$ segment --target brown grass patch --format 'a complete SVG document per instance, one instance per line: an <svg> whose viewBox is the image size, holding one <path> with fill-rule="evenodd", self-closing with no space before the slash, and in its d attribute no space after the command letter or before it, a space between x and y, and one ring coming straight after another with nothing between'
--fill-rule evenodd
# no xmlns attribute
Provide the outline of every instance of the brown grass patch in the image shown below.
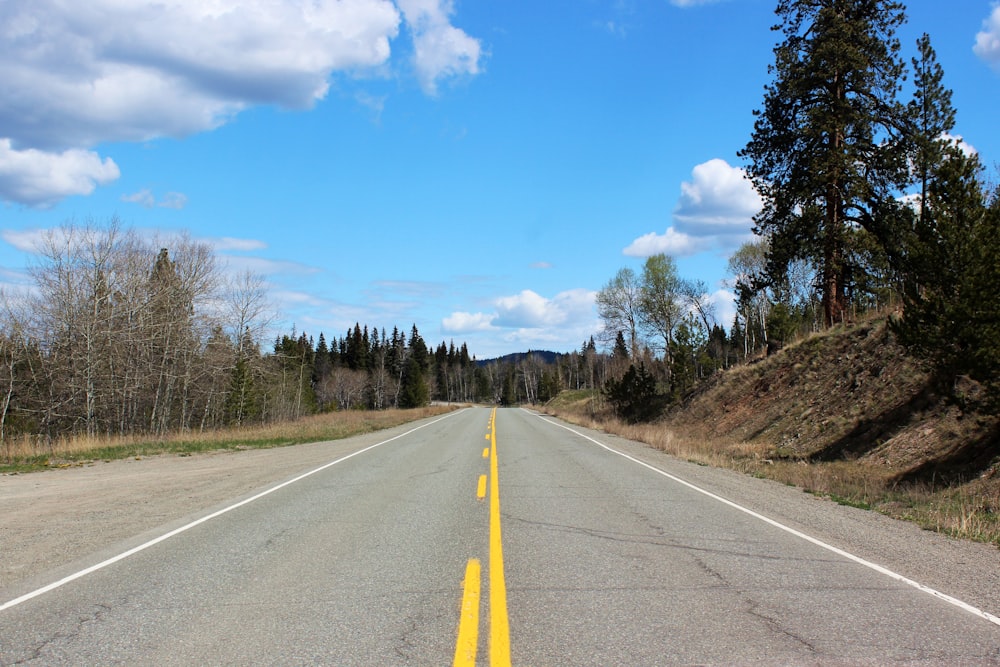
<svg viewBox="0 0 1000 667"><path fill-rule="evenodd" d="M75 465L91 460L106 460L171 453L182 455L208 451L274 447L345 438L392 427L454 410L458 406L431 406L412 410L343 411L305 417L296 421L201 432L176 432L157 439L146 436L75 436L49 440L36 437L9 439L0 446L0 471L23 471Z"/></svg>

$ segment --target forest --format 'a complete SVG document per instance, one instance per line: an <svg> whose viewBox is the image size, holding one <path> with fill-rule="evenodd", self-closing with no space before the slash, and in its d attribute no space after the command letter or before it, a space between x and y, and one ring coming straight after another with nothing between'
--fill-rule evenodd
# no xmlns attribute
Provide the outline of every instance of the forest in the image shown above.
<svg viewBox="0 0 1000 667"><path fill-rule="evenodd" d="M429 346L414 324L407 332L358 323L339 336L291 331L264 344L275 318L263 278L248 272L232 275L220 267L211 247L182 236L163 241L145 239L113 218L105 224L67 224L46 232L31 270L31 289L0 294L0 443L18 438L49 440L62 437L155 435L277 422L326 411L421 407L432 401L506 403L547 400L564 387L593 388L605 380L608 355L599 354L593 341L572 355L522 354L516 360L477 361L463 342Z"/></svg>

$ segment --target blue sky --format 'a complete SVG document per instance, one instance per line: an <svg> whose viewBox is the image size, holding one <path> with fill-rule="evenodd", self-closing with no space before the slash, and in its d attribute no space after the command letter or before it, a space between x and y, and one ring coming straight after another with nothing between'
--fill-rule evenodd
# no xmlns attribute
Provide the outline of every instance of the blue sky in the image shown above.
<svg viewBox="0 0 1000 667"><path fill-rule="evenodd" d="M465 341L479 358L529 349L570 351L599 330L593 295L622 266L641 267L644 257L661 250L675 257L682 276L708 283L722 324L729 326L733 312L725 267L729 254L748 237L758 199L742 176L737 152L747 143L772 60L775 0L340 0L210 0L159 2L0 0L0 281L8 290L26 284L34 237L67 221L119 219L146 233L186 232L213 245L229 271L252 269L264 276L283 328L336 337L356 323L408 330L415 323L429 343ZM900 36L907 62L919 34L929 31L959 113L956 133L979 152L994 181L1000 161L1000 4L987 0L911 0Z"/></svg>

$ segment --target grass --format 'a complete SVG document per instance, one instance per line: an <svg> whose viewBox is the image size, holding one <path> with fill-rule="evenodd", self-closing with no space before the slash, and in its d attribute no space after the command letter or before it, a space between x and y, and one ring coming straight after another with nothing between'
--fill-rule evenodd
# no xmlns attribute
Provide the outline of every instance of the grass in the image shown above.
<svg viewBox="0 0 1000 667"><path fill-rule="evenodd" d="M167 454L183 456L212 451L239 450L279 447L305 443L340 439L384 429L451 411L456 406L433 406L414 410L344 411L306 417L296 421L216 431L175 433L162 438L109 436L105 437L74 436L46 442L36 438L22 438L5 442L0 447L0 473L16 473L87 464L94 461L144 457Z"/></svg>
<svg viewBox="0 0 1000 667"><path fill-rule="evenodd" d="M625 424L604 411L593 411L578 401L546 406L546 412L572 423L641 442L679 458L697 464L732 469L752 476L774 480L847 506L876 511L895 518L914 522L924 528L958 538L1000 545L1000 485L983 479L957 486L936 486L925 484L897 484L891 470L856 461L807 462L803 459L779 456L777 448L765 444L729 441L713 438L683 436L659 424Z"/></svg>

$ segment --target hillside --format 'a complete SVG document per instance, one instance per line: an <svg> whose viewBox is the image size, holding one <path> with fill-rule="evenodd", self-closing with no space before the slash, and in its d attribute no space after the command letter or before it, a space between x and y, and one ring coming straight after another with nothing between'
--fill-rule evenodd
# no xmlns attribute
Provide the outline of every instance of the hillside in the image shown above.
<svg viewBox="0 0 1000 667"><path fill-rule="evenodd" d="M1000 469L1000 425L995 417L982 415L936 395L929 386L929 377L896 343L884 320L875 320L815 335L755 363L717 375L665 419L672 428L703 437L757 444L773 458L818 462L852 460L861 465L878 467L896 482L959 484L980 478L992 478ZM976 398L980 388L968 380L956 392L970 399Z"/></svg>
<svg viewBox="0 0 1000 667"><path fill-rule="evenodd" d="M625 424L614 418L605 400L591 392L565 392L544 407L548 413L633 439L695 462L732 468L752 475L771 478L844 503L871 509L955 536L1000 544L1000 419L971 408L983 392L975 383L963 379L954 393L964 400L948 400L932 391L929 375L896 343L884 320L874 320L817 334L755 362L718 373L701 385L697 391L654 423Z"/></svg>

